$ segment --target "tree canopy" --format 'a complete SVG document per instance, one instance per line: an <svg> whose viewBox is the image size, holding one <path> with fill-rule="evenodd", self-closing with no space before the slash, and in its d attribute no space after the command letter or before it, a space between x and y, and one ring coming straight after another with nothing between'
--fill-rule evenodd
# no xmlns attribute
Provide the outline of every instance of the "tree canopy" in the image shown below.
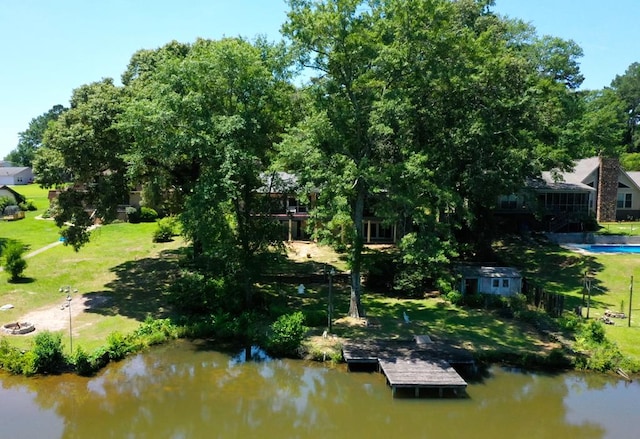
<svg viewBox="0 0 640 439"><path fill-rule="evenodd" d="M351 315L357 317L362 313L359 296L364 212L367 203L390 222L408 222L401 245L412 271L429 272L455 254L452 238L461 230L470 230L463 238L479 245L476 250L490 242L490 210L498 194L516 192L527 177L536 175L544 166L568 163L572 156L571 143L558 147L577 106L573 91L582 81L576 60L582 53L575 43L555 38L538 38L528 25L502 19L490 11L491 2L433 0L429 1L398 0L378 1L344 0L313 1L291 0L288 20L283 29L300 54L300 63L316 73L307 89L310 104L306 119L282 144L284 161L320 190L326 223L349 216L352 275Z"/></svg>
<svg viewBox="0 0 640 439"><path fill-rule="evenodd" d="M565 167L584 153L617 150L623 136L634 139L637 104L633 102L635 66L603 92L584 93L576 91L583 79L577 62L583 52L575 42L538 34L530 25L496 15L487 0L289 0L288 18L282 29L288 45L229 38L214 41L201 39L191 43L171 42L161 48L134 53L119 86L109 79L80 87L73 92L70 109L49 125L33 164L40 180L46 187L72 183L61 195L58 221L68 242L77 249L86 242L93 215L110 221L131 188L142 188L166 214L178 212L183 234L191 241L194 255L213 275L231 279L250 303L253 280L262 257L280 241L279 226L269 215L271 200L262 193L265 172L286 171L296 174L302 198L313 191L319 195L310 220L315 238L347 246L351 268L350 316L362 316L361 289L366 215L372 215L398 227L399 284L421 287L438 276L443 266L459 255L481 259L487 255L493 235L492 209L499 195L517 193L526 179L554 166ZM302 85L294 85L292 58L309 78ZM622 113L635 122L620 125Z"/></svg>
<svg viewBox="0 0 640 439"><path fill-rule="evenodd" d="M57 120L67 109L61 105L54 105L51 109L39 116L32 119L28 127L25 131L19 133L19 140L16 148L7 155L6 160L11 161L14 165L19 166L31 167L32 166L35 153L42 144L44 134L50 122Z"/></svg>

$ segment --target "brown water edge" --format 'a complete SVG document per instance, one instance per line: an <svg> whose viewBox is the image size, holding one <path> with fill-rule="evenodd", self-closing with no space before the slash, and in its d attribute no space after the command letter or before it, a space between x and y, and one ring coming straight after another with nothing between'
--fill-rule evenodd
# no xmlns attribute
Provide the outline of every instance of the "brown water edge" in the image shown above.
<svg viewBox="0 0 640 439"><path fill-rule="evenodd" d="M276 360L244 363L244 351L234 356L210 350L207 345L180 341L132 357L108 367L94 378L84 378L73 375L31 378L1 376L0 381L0 436L10 438L124 438L224 438L249 437L282 438L353 437L484 438L618 438L635 437L633 411L640 398L640 386L595 375L566 374L560 375L533 374L494 368L482 382L470 384L465 399L393 399L382 375L377 373L348 373L343 366L334 368L298 360Z"/></svg>

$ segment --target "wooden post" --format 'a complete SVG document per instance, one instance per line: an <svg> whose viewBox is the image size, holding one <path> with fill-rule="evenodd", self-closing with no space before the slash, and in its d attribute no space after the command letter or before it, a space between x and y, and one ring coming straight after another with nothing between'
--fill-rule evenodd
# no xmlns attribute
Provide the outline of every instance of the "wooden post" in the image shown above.
<svg viewBox="0 0 640 439"><path fill-rule="evenodd" d="M590 305L591 287L592 279L589 277L586 278L587 288L587 294L588 292L587 299L587 310L586 319L589 319Z"/></svg>
<svg viewBox="0 0 640 439"><path fill-rule="evenodd" d="M632 302L633 286L633 276L632 274L630 281L630 285L629 289L630 293L629 303L628 320L628 327L632 326L631 325Z"/></svg>
<svg viewBox="0 0 640 439"><path fill-rule="evenodd" d="M332 313L333 309L332 286L332 279L335 274L335 270L336 269L332 268L329 272L329 282L328 305L328 333L330 334L332 331Z"/></svg>

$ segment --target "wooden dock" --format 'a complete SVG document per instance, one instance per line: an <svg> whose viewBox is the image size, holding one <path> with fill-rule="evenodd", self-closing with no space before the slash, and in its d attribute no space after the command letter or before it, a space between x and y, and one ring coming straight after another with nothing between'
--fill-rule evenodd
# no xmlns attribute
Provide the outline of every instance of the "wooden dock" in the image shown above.
<svg viewBox="0 0 640 439"><path fill-rule="evenodd" d="M385 375L388 384L392 389L392 393L395 397L398 389L413 389L415 397L420 396L420 389L427 389L443 397L444 391L449 390L456 394L467 387L467 383L450 364L466 366L473 365L473 359L467 351L447 344L428 341L424 342L424 336L417 336L414 341L405 341L371 340L346 343L343 348L343 354L350 371L353 365L375 365L379 371Z"/></svg>

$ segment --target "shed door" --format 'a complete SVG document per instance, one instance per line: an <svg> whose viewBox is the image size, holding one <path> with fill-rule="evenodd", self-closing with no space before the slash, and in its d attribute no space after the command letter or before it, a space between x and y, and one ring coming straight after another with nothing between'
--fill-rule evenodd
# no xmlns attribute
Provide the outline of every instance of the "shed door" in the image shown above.
<svg viewBox="0 0 640 439"><path fill-rule="evenodd" d="M467 294L476 294L478 291L478 280L477 278L473 278L471 279L467 278L466 280L465 278L465 286L464 293Z"/></svg>

